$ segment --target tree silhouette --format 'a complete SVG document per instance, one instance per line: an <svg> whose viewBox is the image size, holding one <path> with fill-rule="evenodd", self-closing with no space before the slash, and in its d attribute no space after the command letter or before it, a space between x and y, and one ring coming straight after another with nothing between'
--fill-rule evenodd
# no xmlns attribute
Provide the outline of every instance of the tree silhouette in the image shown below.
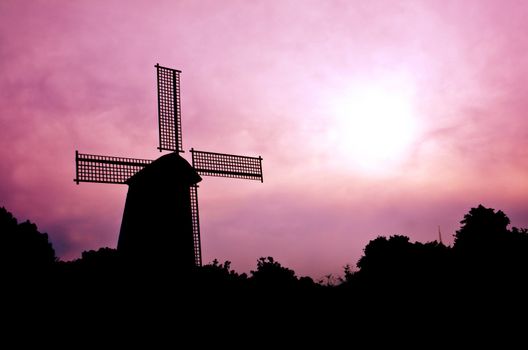
<svg viewBox="0 0 528 350"><path fill-rule="evenodd" d="M477 208L471 208L468 214L465 214L464 218L461 222L462 226L455 234L454 249L467 252L480 250L483 251L493 250L495 244L504 237L508 232L507 226L510 224L509 218L500 210L496 212L491 208L486 208L480 204Z"/></svg>
<svg viewBox="0 0 528 350"><path fill-rule="evenodd" d="M32 272L37 273L50 268L57 260L54 249L48 239L48 234L39 232L36 225L28 221L18 224L12 214L2 207L0 209L0 238L2 241L0 256L0 264L5 271L12 272Z"/></svg>
<svg viewBox="0 0 528 350"><path fill-rule="evenodd" d="M201 267L196 270L194 275L196 284L197 283L203 288L209 289L214 288L227 289L240 288L247 280L247 276L245 273L239 274L235 271L231 269L231 261L226 261L222 264L216 258L212 262Z"/></svg>
<svg viewBox="0 0 528 350"><path fill-rule="evenodd" d="M348 264L346 264L343 268L344 272L344 276L341 280L347 282L352 280L354 275L354 271L353 271L351 266Z"/></svg>
<svg viewBox="0 0 528 350"><path fill-rule="evenodd" d="M37 291L46 296L32 305L42 302L102 318L109 316L109 310L113 310L124 319L132 313L142 315L142 319L153 319L152 310L166 310L167 314L176 315L194 325L204 315L233 315L248 324L255 322L268 326L281 320L288 324L301 321L312 323L342 319L342 315L352 314L362 322L370 320L377 326L380 317L404 315L420 320L429 315L457 316L473 304L476 311L481 305L476 298L486 298L486 307L502 306L508 300L514 308L524 300L527 292L524 281L528 273L528 230L521 228L508 229L509 219L503 212L479 206L466 213L456 234L454 248L435 242L411 242L408 236L398 235L375 238L365 246L363 255L357 263L358 270L354 271L350 265L344 265L344 277L338 279L329 274L318 284L308 277L298 278L293 270L283 266L272 257L260 257L250 277L232 270L229 260L222 263L217 260L191 271L170 270L162 266L158 269L147 261L128 266L116 249L105 248L83 252L80 258L70 262L57 262L55 254L46 234L38 232L37 227L28 221L20 224L6 209L0 208L1 268L25 279L31 283L11 283L14 297L22 300L21 291ZM45 279L29 278L49 267L52 273L42 273ZM5 277L3 281L20 282ZM189 312L181 311L190 305Z"/></svg>
<svg viewBox="0 0 528 350"><path fill-rule="evenodd" d="M116 249L105 247L96 250L83 251L80 259L65 263L62 264L67 265L66 269L72 270L73 273L79 274L83 274L84 278L87 275L98 275L99 277L115 275L125 272L121 269L121 259Z"/></svg>
<svg viewBox="0 0 528 350"><path fill-rule="evenodd" d="M273 257L262 257L257 260L257 271L251 271L251 278L257 286L268 287L286 287L295 285L297 281L298 281L294 271L283 266L278 262L273 259Z"/></svg>
<svg viewBox="0 0 528 350"><path fill-rule="evenodd" d="M411 292L415 295L426 289L428 293L444 286L449 276L451 265L450 249L442 244L435 242L424 243L416 242L412 244L407 236L395 235L388 238L384 237L378 237L368 243L364 250L364 255L359 259L357 266L360 270L354 274L348 273L349 278L344 281L344 285L354 282L358 283L362 286L372 289L381 288L381 291L388 287L393 292L399 291L405 293Z"/></svg>
<svg viewBox="0 0 528 350"><path fill-rule="evenodd" d="M510 219L501 211L479 205L477 208L472 208L461 222L462 226L456 233L453 249L456 254L457 260L460 267L459 272L462 278L469 277L495 284L499 279L503 282L512 282L522 275L528 272L528 230L515 228L509 229Z"/></svg>
<svg viewBox="0 0 528 350"><path fill-rule="evenodd" d="M409 268L412 263L411 256L412 245L409 241L408 237L400 235L395 235L388 238L380 236L368 243L364 250L364 254L358 261L357 266L360 270L361 274L382 277L387 277L396 276L399 272L404 271Z"/></svg>

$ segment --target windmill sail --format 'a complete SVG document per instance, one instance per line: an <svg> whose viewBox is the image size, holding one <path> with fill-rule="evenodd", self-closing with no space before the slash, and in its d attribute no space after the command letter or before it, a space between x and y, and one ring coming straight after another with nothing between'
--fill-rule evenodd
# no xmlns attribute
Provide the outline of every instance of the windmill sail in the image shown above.
<svg viewBox="0 0 528 350"><path fill-rule="evenodd" d="M245 179L256 180L263 182L262 167L262 158L218 153L198 151L191 149L192 157L192 164L199 175L214 176Z"/></svg>
<svg viewBox="0 0 528 350"><path fill-rule="evenodd" d="M73 180L78 184L82 182L104 183L123 184L132 176L149 164L153 162L151 160L119 157L83 154L76 151L76 179Z"/></svg>
<svg viewBox="0 0 528 350"><path fill-rule="evenodd" d="M192 217L192 224L194 247L194 252L195 266L202 266L201 247L200 231L198 203L198 192L197 194L198 186L194 185L190 187L190 197Z"/></svg>
<svg viewBox="0 0 528 350"><path fill-rule="evenodd" d="M180 82L180 75L181 71L160 66L156 63L157 73L158 114L159 130L159 151L163 150L183 152L181 122Z"/></svg>

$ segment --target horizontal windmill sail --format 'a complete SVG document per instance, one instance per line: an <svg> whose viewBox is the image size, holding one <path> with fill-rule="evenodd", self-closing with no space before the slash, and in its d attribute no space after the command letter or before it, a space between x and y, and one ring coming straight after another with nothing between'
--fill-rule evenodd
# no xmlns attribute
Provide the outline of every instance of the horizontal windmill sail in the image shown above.
<svg viewBox="0 0 528 350"><path fill-rule="evenodd" d="M85 154L80 153L76 150L76 179L73 180L78 184L81 182L104 183L123 184L132 176L141 170L146 166L152 162L152 160L119 157Z"/></svg>
<svg viewBox="0 0 528 350"><path fill-rule="evenodd" d="M195 169L200 175L225 177L255 180L259 180L263 183L262 166L262 158L218 153L199 151L191 149L192 159L192 164Z"/></svg>

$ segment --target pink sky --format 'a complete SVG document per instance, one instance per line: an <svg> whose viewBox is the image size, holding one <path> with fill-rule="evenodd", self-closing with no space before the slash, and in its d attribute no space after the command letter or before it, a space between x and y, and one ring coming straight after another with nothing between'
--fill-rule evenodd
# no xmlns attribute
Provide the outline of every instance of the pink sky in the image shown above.
<svg viewBox="0 0 528 350"><path fill-rule="evenodd" d="M264 157L264 183L208 177L201 184L199 196L204 259L230 260L238 272L253 270L259 256L271 256L300 274L318 278L329 273L340 274L344 264L355 264L367 242L379 235L404 234L417 241L435 241L439 224L448 244L466 211L480 204L505 211L514 226L528 227L528 3L524 1L159 1L0 1L0 203L21 219L31 219L49 236L62 259L75 259L84 250L116 246L127 186L96 184L74 185L74 152L157 159L157 144L155 63L182 70L183 140L185 148Z"/></svg>

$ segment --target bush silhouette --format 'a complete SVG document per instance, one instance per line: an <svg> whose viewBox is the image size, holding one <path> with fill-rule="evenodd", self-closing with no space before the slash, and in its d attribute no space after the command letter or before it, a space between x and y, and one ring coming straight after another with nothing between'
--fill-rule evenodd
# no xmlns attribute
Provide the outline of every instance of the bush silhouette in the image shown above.
<svg viewBox="0 0 528 350"><path fill-rule="evenodd" d="M231 261L226 261L222 264L215 258L212 263L207 264L196 270L195 278L202 287L209 288L238 288L247 282L247 276L245 273L239 274L231 269Z"/></svg>
<svg viewBox="0 0 528 350"><path fill-rule="evenodd" d="M283 266L278 262L273 259L273 257L262 257L257 260L257 270L251 271L251 279L257 286L264 287L286 287L295 285L297 281L298 281L294 271Z"/></svg>
<svg viewBox="0 0 528 350"><path fill-rule="evenodd" d="M359 260L357 265L360 270L353 274L345 272L345 285L354 282L367 287L390 287L392 291L398 290L406 292L417 292L424 289L431 290L445 285L452 269L450 249L442 244L435 242L424 243L416 242L412 244L407 236L395 235L388 238L384 237L378 237L368 243L364 250L364 254Z"/></svg>
<svg viewBox="0 0 528 350"><path fill-rule="evenodd" d="M96 250L98 251L92 250L82 252L80 259L65 263L73 273L82 274L89 274L103 276L108 276L112 274L123 273L120 268L121 266L121 261L118 253L116 249L105 247Z"/></svg>

